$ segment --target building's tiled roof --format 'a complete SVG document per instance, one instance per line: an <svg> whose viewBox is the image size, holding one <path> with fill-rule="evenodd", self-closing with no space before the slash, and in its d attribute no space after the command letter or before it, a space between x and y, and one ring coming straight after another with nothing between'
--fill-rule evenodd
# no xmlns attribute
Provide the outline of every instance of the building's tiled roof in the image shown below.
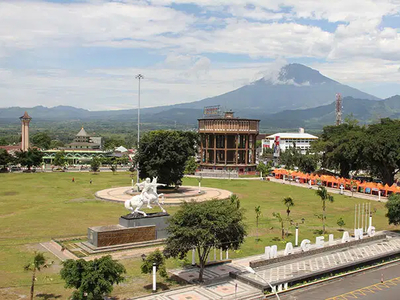
<svg viewBox="0 0 400 300"><path fill-rule="evenodd" d="M128 152L128 149L124 148L126 147L120 146L116 148L115 149L116 152L119 152L123 153Z"/></svg>
<svg viewBox="0 0 400 300"><path fill-rule="evenodd" d="M0 146L0 149L5 149L7 151L14 151L21 150L21 145L10 145L6 146Z"/></svg>
<svg viewBox="0 0 400 300"><path fill-rule="evenodd" d="M75 136L83 137L87 137L88 135L84 129L83 127L82 127L78 134Z"/></svg>

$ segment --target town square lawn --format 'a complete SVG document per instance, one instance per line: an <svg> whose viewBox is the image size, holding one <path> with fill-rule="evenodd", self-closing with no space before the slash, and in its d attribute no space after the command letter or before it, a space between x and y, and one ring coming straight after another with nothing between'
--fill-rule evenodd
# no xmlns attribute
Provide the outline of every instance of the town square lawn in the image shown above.
<svg viewBox="0 0 400 300"><path fill-rule="evenodd" d="M130 173L126 172L111 173L105 172L95 175L88 172L74 173L0 174L0 299L16 299L29 294L31 274L24 271L23 267L37 250L43 251L38 243L48 241L52 238L86 236L87 227L113 224L117 224L119 216L127 213L122 203L115 203L96 200L94 196L95 192L102 189L129 185L131 181ZM277 244L282 249L287 241L294 242L294 224L299 222L300 239L308 238L314 241L323 224L314 214L322 214L322 203L313 190L277 183L255 180L229 180L203 179L200 185L230 190L239 196L241 205L245 210L248 237L240 250L230 253L231 259L262 253L267 245ZM58 274L61 267L60 261L50 253L46 253L46 257L55 263L49 268L39 272L35 290L36 299L66 299L72 292L64 289L64 284ZM327 231L334 234L336 239L342 235L336 220L342 217L346 224L343 228L352 230L354 221L354 205L369 201L334 194L335 202L327 204ZM127 281L115 288L112 295L120 299L131 297L150 292L151 277L140 273L140 258L121 260L127 269ZM383 203L371 201L374 226L379 230L396 229L389 225L385 216L386 210ZM286 218L286 208L281 200L290 195L294 200L295 206L291 208L292 226ZM282 242L280 224L271 214L279 211L285 219L285 229L289 233ZM168 260L168 268L175 268L189 262L189 255L187 261ZM165 289L175 287L177 283L160 279L161 286ZM256 231L256 215L254 211L256 206L260 206L262 213L259 219L259 227ZM182 184L195 186L199 183L196 178L185 178ZM168 212L173 214L179 207L167 207Z"/></svg>

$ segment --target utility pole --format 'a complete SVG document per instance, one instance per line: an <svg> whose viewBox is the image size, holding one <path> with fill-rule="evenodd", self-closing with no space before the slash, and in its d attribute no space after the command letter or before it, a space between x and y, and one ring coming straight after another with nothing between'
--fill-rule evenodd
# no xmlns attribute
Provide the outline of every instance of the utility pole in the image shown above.
<svg viewBox="0 0 400 300"><path fill-rule="evenodd" d="M141 79L144 79L144 77L142 74L138 74L136 77L137 80L138 78L138 113L137 136L137 150L136 155L138 155L140 139L140 95L141 91L140 87ZM137 183L139 183L139 162L137 162Z"/></svg>

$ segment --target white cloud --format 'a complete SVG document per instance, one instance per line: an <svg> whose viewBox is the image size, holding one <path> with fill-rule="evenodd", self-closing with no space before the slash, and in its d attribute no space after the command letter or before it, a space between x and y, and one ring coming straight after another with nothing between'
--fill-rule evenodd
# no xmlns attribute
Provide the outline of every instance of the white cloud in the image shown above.
<svg viewBox="0 0 400 300"><path fill-rule="evenodd" d="M311 65L325 75L343 83L380 82L400 82L400 28L382 27L382 17L400 12L400 2L396 0L285 0L229 0L149 0L123 0L117 1L93 0L85 2L53 3L36 0L0 1L0 106L41 104L51 106L61 104L66 104L95 109L130 107L136 95L134 74L145 73L143 95L146 106L152 106L199 100L226 92L265 76L272 82L281 84L278 77L281 65L294 58L314 58L325 62ZM61 48L76 50L84 47L133 48L150 49L155 53L165 55L165 61L141 68L121 68L95 69L81 65L83 71L59 69L49 69L39 66L39 70L23 69L15 70L7 61L7 57L16 59L17 54L23 56L25 51L32 51L40 55L41 51L57 51ZM220 54L247 54L251 59L266 58L276 59L275 63L221 63L206 56ZM197 4L201 11L196 14L179 11L169 7L172 3L176 4L189 3ZM318 21L341 22L333 32L326 31Z"/></svg>
<svg viewBox="0 0 400 300"><path fill-rule="evenodd" d="M186 29L188 25L194 21L193 17L176 11L170 8L146 5L140 3L136 5L130 5L122 3L102 2L65 4L34 1L15 1L11 2L0 2L0 18L2 26L0 26L0 47L5 48L28 48L52 46L66 47L88 45L107 42L116 42L126 40L137 42L141 47L147 39L163 34L178 34Z"/></svg>
<svg viewBox="0 0 400 300"><path fill-rule="evenodd" d="M399 67L400 63L394 63L390 61L386 61L379 59L373 58L371 59L355 59L351 61L340 61L333 63L317 63L311 64L311 67L316 69L326 76L334 79L342 83L348 84L373 82L378 83L387 83L391 82L396 83L400 83L400 73L397 71Z"/></svg>

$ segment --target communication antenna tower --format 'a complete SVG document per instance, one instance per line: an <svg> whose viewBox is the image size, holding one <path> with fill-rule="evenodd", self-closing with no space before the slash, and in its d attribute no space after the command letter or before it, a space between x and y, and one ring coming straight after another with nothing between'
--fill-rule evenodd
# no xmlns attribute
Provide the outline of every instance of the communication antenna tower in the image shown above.
<svg viewBox="0 0 400 300"><path fill-rule="evenodd" d="M342 98L340 93L337 93L336 96L336 124L337 126L341 124L342 124Z"/></svg>

